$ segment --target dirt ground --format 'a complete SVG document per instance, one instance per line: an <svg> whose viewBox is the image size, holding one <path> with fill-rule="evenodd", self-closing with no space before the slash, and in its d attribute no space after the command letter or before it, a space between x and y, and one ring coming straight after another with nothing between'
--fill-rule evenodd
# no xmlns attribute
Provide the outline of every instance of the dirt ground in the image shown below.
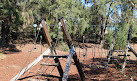
<svg viewBox="0 0 137 81"><path fill-rule="evenodd" d="M84 73L86 78L85 81L137 81L137 61L135 61L136 59L134 55L131 55L129 58L128 56L129 61L126 62L128 63L126 66L125 72L123 72L119 69L121 68L116 67L115 64L110 64L108 68L106 70L103 66L104 63L105 65L105 61L108 51L108 50L103 49L99 49L99 45L92 44L88 46L91 48L87 48L87 52L86 51L86 49L84 49L76 47L76 52L81 63L83 68ZM38 44L35 47L33 44L29 44L21 45L17 44L15 45L11 45L10 49L5 49L4 53L5 53L6 58L0 59L0 81L8 81L18 74L23 67L23 66L25 67L29 64L34 60L48 48L48 46L46 45L42 46ZM49 59L47 62L47 58L45 59L44 59L35 66L33 67L20 78L21 81L28 81L28 79L36 79L38 78L42 80L47 79L49 80L47 81L57 81L60 79L58 71L56 67L52 66L48 67L49 66L44 66L40 65L41 62L54 63L53 59ZM81 81L80 78L74 63L73 61L69 72L69 79L67 80L74 81ZM67 59L62 58L61 60L61 58L59 59L62 66L63 70L65 69ZM63 55L65 54L69 54L69 51L64 52L57 50L57 54ZM28 61L24 66L25 61L31 52L31 56L30 56ZM85 59L84 58L84 53L86 53ZM41 75L40 77L41 73L45 73L42 76ZM137 45L133 46L136 47ZM36 49L33 48L37 47L36 48ZM135 49L136 50L137 52L137 49ZM32 49L32 53L31 51Z"/></svg>

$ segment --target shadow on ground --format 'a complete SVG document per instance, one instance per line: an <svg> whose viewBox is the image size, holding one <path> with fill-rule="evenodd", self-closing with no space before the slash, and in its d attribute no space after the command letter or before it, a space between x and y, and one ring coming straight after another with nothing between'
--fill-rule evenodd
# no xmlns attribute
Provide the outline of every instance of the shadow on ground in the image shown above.
<svg viewBox="0 0 137 81"><path fill-rule="evenodd" d="M120 68L119 70L115 65L116 64L110 64L108 68L106 69L102 68L104 67L99 67L103 65L103 61L105 63L104 59L106 58L101 59L103 58L95 58L93 59L87 60L83 65L84 68L83 69L86 77L86 81L124 81L131 80L132 77L135 81L137 80L137 61L133 60L127 60L128 65L127 63L126 67L125 72L122 72ZM75 76L80 77L77 75L70 75L74 77Z"/></svg>
<svg viewBox="0 0 137 81"><path fill-rule="evenodd" d="M85 75L85 81L130 81L131 79L131 78L136 81L137 79L137 62L133 60L129 60L127 61L128 63L126 67L125 72L123 72L119 69L116 68L114 64L108 65L110 66L106 69L102 68L104 67L99 67L102 66L102 63L105 58L101 59L103 58L94 58L94 62L93 64L93 59L87 60L88 61L84 62L83 66L83 70ZM61 81L61 77L52 75L49 76L50 75L42 75L44 74L40 75L45 77L42 79L47 79L46 81ZM68 78L68 81L81 81L81 79L79 75L80 74L76 74L74 75L70 74ZM28 76L21 79L19 80L21 80L33 77L40 76L38 75L31 75L33 76ZM36 77L35 79L37 79ZM101 60L103 61L100 61ZM48 79L47 78L48 76Z"/></svg>
<svg viewBox="0 0 137 81"><path fill-rule="evenodd" d="M18 49L17 49L15 45L8 45L8 47L3 49L3 53L6 54L14 54L16 52L22 52Z"/></svg>

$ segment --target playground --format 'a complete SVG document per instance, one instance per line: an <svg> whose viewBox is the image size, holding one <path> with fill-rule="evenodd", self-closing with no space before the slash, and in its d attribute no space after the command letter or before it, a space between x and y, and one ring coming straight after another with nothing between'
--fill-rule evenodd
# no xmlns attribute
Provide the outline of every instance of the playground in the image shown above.
<svg viewBox="0 0 137 81"><path fill-rule="evenodd" d="M84 63L82 64L84 65L83 70L85 74L86 78L86 81L101 81L108 80L113 81L111 80L128 81L128 80L130 81L132 77L132 75L135 80L137 79L137 77L135 77L137 74L136 68L137 66L136 64L128 64L126 69L125 72L120 71L122 70L116 69L115 65L111 65L108 69L104 69L100 67L96 64L96 66L92 63L99 63L100 58L101 59L98 52L98 49L96 49L95 62L93 62L92 50L89 50L87 54L87 57ZM29 53L30 52L26 51L31 49L28 47L33 47L33 44L26 44L25 46L21 47L18 45L17 44L17 49L23 51L21 52L12 53L8 52L9 53L5 54L6 58L0 60L0 76L1 80L0 81L8 81L18 73L22 67ZM80 78L77 71L76 67L72 64L70 70L69 76L70 80L79 81L80 79ZM36 45L37 49L35 50L34 51L32 57L30 58L30 62L31 62L37 58L41 53L38 53L41 51L40 47L41 47L40 45ZM40 67L41 66L35 66L35 68L29 71L28 72L25 76L33 75L37 72ZM56 68L55 71L51 74L58 77L51 80L55 81L58 81L59 74L57 70ZM62 67L65 67L65 59L60 61L62 62L61 63ZM60 54L67 54L67 52L58 51L57 49L57 53ZM81 54L80 62L83 62L83 57L82 55L83 51L81 48L82 53ZM47 49L47 46L45 46L44 48L43 46L43 51ZM106 56L105 54L101 56L105 58L106 58ZM28 81L28 78L27 78L22 81ZM76 47L76 49L78 54L79 54L77 49ZM52 68L49 68L49 72L51 69ZM136 44L135 46L137 46ZM35 69L36 71L34 71Z"/></svg>
<svg viewBox="0 0 137 81"><path fill-rule="evenodd" d="M37 45L35 41L34 44L27 44L21 45L19 44L11 45L9 49L4 50L6 58L1 59L1 74L1 80L4 81L8 80L13 81L17 80L30 81L48 81L46 80L53 81L74 81L81 81L79 80L85 81L98 80L96 81L113 80L119 80L123 81L128 80L136 80L137 71L136 56L136 49L131 47L136 47L137 45L135 44L130 44L129 41L126 48L130 50L114 50L114 42L113 40L109 51L108 49L104 49L100 44L86 43L85 40L85 35L83 38L83 43L73 42L65 26L65 24L63 18L63 16L60 21L62 25L61 27L67 42L70 49L70 51L65 51L67 52L56 50L55 52L55 48L52 44L52 42L47 29L47 25L46 25L44 20L42 20L42 22L43 28L42 28L47 44L42 45L41 43ZM128 40L130 40L131 33L131 29L129 29ZM117 34L117 30L115 30L113 37L114 40Z"/></svg>
<svg viewBox="0 0 137 81"><path fill-rule="evenodd" d="M115 0L61 0L19 0L6 0L8 1L1 0L0 3L1 4L0 9L0 57L0 81L137 81L137 25L137 7L136 5L137 1L133 0L127 0L123 1Z"/></svg>

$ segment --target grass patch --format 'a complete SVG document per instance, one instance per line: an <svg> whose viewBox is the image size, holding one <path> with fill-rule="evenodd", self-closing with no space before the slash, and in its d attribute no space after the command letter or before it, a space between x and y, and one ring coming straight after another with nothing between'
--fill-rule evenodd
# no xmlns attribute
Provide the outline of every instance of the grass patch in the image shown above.
<svg viewBox="0 0 137 81"><path fill-rule="evenodd" d="M0 60L6 58L6 57L2 52L1 50L0 52Z"/></svg>

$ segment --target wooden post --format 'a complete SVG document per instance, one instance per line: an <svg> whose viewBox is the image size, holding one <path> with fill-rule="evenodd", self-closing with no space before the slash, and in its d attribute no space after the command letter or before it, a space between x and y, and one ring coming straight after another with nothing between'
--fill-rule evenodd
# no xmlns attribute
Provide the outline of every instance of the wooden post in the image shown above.
<svg viewBox="0 0 137 81"><path fill-rule="evenodd" d="M64 36L69 47L71 49L72 40L68 31L66 27L62 16L61 18L59 18L60 23L61 21L62 26L61 26Z"/></svg>
<svg viewBox="0 0 137 81"><path fill-rule="evenodd" d="M73 58L77 68L82 81L86 80L85 79L85 76L83 71L82 68L81 64L80 63L78 57L77 59L77 54L76 53L73 45L72 40L68 31L66 27L62 16L61 18L59 18L60 23L61 21L62 26L61 27L64 35L67 43L70 49L70 55L68 58L67 64L65 70L62 80L65 81L67 81L69 70L72 58L71 60L72 56ZM71 52L72 50L75 52Z"/></svg>
<svg viewBox="0 0 137 81"><path fill-rule="evenodd" d="M123 60L124 60L123 64L122 65L122 71L126 70L125 69L126 63L126 59L128 51L128 48L137 58L137 53L130 47L129 43L131 39L132 31L132 26L130 26L128 34L127 42L126 53Z"/></svg>
<svg viewBox="0 0 137 81"><path fill-rule="evenodd" d="M52 41L47 28L47 23L46 25L44 20L42 20L42 26L43 26L42 30L44 34L46 40L50 48L51 52L51 54L57 55L56 54L56 52L54 48L53 49ZM59 72L61 77L63 77L63 70L61 66L58 58L56 58L54 59L55 63L59 63L58 64L57 68ZM54 52L54 53L53 54L53 52Z"/></svg>
<svg viewBox="0 0 137 81"><path fill-rule="evenodd" d="M71 48L70 53L68 57L66 66L65 71L63 75L62 81L67 81L69 72L70 67L72 62L72 58L75 52L74 47L72 45Z"/></svg>
<svg viewBox="0 0 137 81"><path fill-rule="evenodd" d="M132 26L130 26L128 36L128 40L127 38L128 42L129 43L130 42L132 33ZM132 46L131 48L129 44L128 43L128 50L129 48L131 52L137 57L137 53L132 49Z"/></svg>
<svg viewBox="0 0 137 81"><path fill-rule="evenodd" d="M106 69L108 67L108 63L109 63L111 59L110 58L112 55L114 51L115 50L113 50L116 37L118 29L115 29L115 32L113 36L113 40L109 50L109 52L107 56L107 63L105 67Z"/></svg>
<svg viewBox="0 0 137 81"><path fill-rule="evenodd" d="M128 50L129 48L131 52L137 57L137 53L129 46L128 45Z"/></svg>
<svg viewBox="0 0 137 81"><path fill-rule="evenodd" d="M123 61L124 59L122 66L122 71L126 70L125 69L126 63L126 59L128 51L128 47L129 41L126 48L126 50L125 55Z"/></svg>
<svg viewBox="0 0 137 81"><path fill-rule="evenodd" d="M47 43L50 48L52 53L53 53L52 42L50 35L47 28L47 23L46 25L44 20L42 21L41 22L43 27L42 30L45 37Z"/></svg>

